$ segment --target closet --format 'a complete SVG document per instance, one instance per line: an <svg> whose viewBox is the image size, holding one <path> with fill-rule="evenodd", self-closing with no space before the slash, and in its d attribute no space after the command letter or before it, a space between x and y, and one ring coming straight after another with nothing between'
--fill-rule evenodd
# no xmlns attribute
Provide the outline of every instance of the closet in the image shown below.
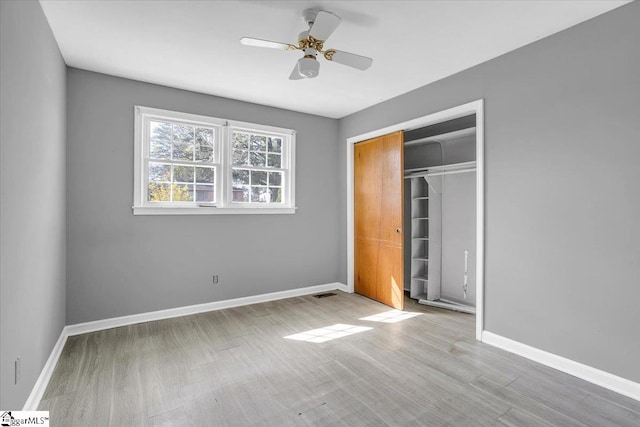
<svg viewBox="0 0 640 427"><path fill-rule="evenodd" d="M405 222L404 245L404 288L410 297L422 304L475 314L476 216L476 161L475 114L405 132L404 145L404 176L405 180L404 203Z"/></svg>

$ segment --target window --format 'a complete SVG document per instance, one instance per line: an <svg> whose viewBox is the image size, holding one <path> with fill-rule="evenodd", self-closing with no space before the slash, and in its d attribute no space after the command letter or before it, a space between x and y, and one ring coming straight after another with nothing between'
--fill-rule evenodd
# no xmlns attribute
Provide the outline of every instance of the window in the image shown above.
<svg viewBox="0 0 640 427"><path fill-rule="evenodd" d="M209 214L232 213L294 213L294 162L295 132L291 130L137 106L135 110L135 127L134 214Z"/></svg>

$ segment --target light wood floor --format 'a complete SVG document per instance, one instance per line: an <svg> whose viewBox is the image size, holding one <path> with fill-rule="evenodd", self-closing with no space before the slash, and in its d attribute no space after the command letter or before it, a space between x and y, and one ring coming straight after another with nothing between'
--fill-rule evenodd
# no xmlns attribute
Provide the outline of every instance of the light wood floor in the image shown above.
<svg viewBox="0 0 640 427"><path fill-rule="evenodd" d="M474 316L418 305L409 300L405 310L422 314L394 323L367 321L362 317L388 312L390 308L360 296L340 293L326 298L302 297L135 325L72 337L68 340L39 408L51 411L52 426L161 425L173 426L316 425L374 426L378 425L469 426L500 425L525 426L640 426L640 403L474 340ZM292 340L282 337L337 324L365 326L373 329L321 343Z"/></svg>

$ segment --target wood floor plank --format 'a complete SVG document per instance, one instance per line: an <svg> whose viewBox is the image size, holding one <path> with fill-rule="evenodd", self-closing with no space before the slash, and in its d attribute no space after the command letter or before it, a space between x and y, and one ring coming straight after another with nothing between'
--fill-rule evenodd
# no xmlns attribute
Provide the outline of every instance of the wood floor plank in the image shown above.
<svg viewBox="0 0 640 427"><path fill-rule="evenodd" d="M518 408L512 408L497 419L501 424L512 427L555 427L551 424L546 422L533 414Z"/></svg>
<svg viewBox="0 0 640 427"><path fill-rule="evenodd" d="M508 388L504 387L489 380L483 377L480 377L469 384L473 387L483 392L488 396L500 399L513 407L533 413L537 416L550 424L558 426L586 426L581 422L576 420L571 417L545 405L542 403Z"/></svg>
<svg viewBox="0 0 640 427"><path fill-rule="evenodd" d="M181 425L186 417L183 409L184 408L180 407L175 409L161 413L155 416L149 417L145 420L144 425L150 427L173 427L177 425Z"/></svg>
<svg viewBox="0 0 640 427"><path fill-rule="evenodd" d="M306 296L140 324L69 337L40 404L42 410L50 410L51 426L181 425L304 426L334 425L357 426L491 426L495 425L636 426L640 423L640 403L531 361L476 341L474 316L406 302L406 311L419 314L392 324L371 320L370 316L389 313L390 308L362 296L337 292L335 296L320 299ZM339 324L365 328L361 332L319 343L287 338Z"/></svg>
<svg viewBox="0 0 640 427"><path fill-rule="evenodd" d="M356 427L361 426L363 427L372 425L379 426L389 425L371 409L359 400L351 398L351 394L342 387L333 392L326 394L324 400L328 407L344 425L352 427Z"/></svg>
<svg viewBox="0 0 640 427"><path fill-rule="evenodd" d="M619 426L640 426L640 415L638 412L627 409L626 406L614 404L609 400L596 396L589 395L585 399L581 401L579 406L585 409L589 412L597 415Z"/></svg>
<svg viewBox="0 0 640 427"><path fill-rule="evenodd" d="M573 394L567 389L568 387L552 382L547 377L533 376L528 376L517 379L506 387L522 394L542 403L547 406L565 414L573 419L586 425L609 426L615 426L617 425L596 413L586 411L579 407L578 403L584 399L587 395L577 394Z"/></svg>
<svg viewBox="0 0 640 427"><path fill-rule="evenodd" d="M572 387L590 395L604 399L609 404L623 407L628 411L640 416L640 402L612 391L580 379L573 376L536 363L526 359L527 367L527 372L531 373L534 372L548 381Z"/></svg>

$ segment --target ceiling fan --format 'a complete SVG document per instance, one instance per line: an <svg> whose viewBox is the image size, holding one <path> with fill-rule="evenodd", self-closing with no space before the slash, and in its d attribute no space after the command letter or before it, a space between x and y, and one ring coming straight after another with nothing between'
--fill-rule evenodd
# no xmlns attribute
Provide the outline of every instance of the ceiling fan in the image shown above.
<svg viewBox="0 0 640 427"><path fill-rule="evenodd" d="M320 65L317 59L317 54L321 53L327 60L345 65L361 70L367 70L371 65L373 60L367 57L333 49L323 50L325 42L341 22L341 18L334 14L326 11L315 9L308 9L303 12L303 20L309 25L309 29L300 33L297 45L247 37L243 37L240 41L243 45L289 50L302 50L305 54L298 61L289 78L291 80L297 80L305 78L315 78L318 74Z"/></svg>

